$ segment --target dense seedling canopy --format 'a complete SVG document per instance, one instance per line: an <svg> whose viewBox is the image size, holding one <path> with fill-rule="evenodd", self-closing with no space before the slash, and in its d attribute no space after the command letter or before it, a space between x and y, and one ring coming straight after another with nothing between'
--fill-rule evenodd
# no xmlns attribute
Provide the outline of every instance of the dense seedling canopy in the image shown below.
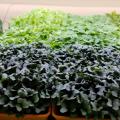
<svg viewBox="0 0 120 120"><path fill-rule="evenodd" d="M92 114L95 117L104 117L104 115L107 115L113 117L117 117L119 116L120 106L120 51L113 47L109 47L105 48L102 49L97 47L95 48L90 46L76 45L72 45L68 47L59 51L53 53L55 62L56 70L55 74L50 78L53 84L54 92L52 96L60 110L60 113L67 115L72 115L84 116L91 117Z"/></svg>
<svg viewBox="0 0 120 120"><path fill-rule="evenodd" d="M60 115L61 114L72 116L84 116L89 117L102 118L109 115L112 119L120 117L120 46L120 22L119 24L120 15L115 13L105 14L107 15L79 16L67 14L58 11L54 11L43 9L39 9L31 12L23 16L15 18L11 21L9 29L4 32L0 37L0 112L14 113L19 114L36 114L45 113L51 101L58 107Z"/></svg>
<svg viewBox="0 0 120 120"><path fill-rule="evenodd" d="M45 9L37 9L39 10L34 10L31 12L23 16L13 19L10 24L10 28L0 37L0 42L7 44L16 43L14 44L26 43L30 43L39 41L46 44L50 45L50 47L54 48L58 48L63 46L67 44L70 44L77 43L90 45L99 46L117 45L119 46L120 44L120 31L119 26L115 24L116 23L111 20L113 19L117 19L116 15L119 16L119 15L110 14L108 15L103 15L83 16L78 16L67 14L57 11L58 12Z"/></svg>
<svg viewBox="0 0 120 120"><path fill-rule="evenodd" d="M76 115L84 115L88 117L92 114L96 117L104 117L104 114L109 115L112 117L118 117L120 109L120 52L117 48L113 47L108 47L102 48L98 47L94 47L86 45L71 45L61 49L57 50L52 50L40 43L35 43L27 45L21 45L1 46L0 49L0 111L2 112L22 114L30 113L35 114L45 112L47 107L50 103L50 96L59 109L61 114Z"/></svg>
<svg viewBox="0 0 120 120"><path fill-rule="evenodd" d="M46 111L50 103L50 95L48 90L47 87L49 87L48 78L50 71L51 58L50 55L50 49L49 49L40 43L36 43L38 44L27 45L5 46L7 47L1 46L0 47L0 111L3 112L25 114L35 114L47 112L48 111Z"/></svg>

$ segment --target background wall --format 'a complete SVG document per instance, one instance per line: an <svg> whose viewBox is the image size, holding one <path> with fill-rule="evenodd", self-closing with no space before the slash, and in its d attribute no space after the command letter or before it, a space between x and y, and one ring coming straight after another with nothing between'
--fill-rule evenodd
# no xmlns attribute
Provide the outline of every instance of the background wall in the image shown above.
<svg viewBox="0 0 120 120"><path fill-rule="evenodd" d="M79 6L84 7L82 6L89 7L87 6L91 7L89 6L94 7L95 5L95 7L99 6L98 7L102 6L103 8L103 6L108 7L120 7L120 0L0 0L0 3L6 3L19 4L17 3L22 4L35 4L48 5L63 6L77 6L81 7Z"/></svg>

